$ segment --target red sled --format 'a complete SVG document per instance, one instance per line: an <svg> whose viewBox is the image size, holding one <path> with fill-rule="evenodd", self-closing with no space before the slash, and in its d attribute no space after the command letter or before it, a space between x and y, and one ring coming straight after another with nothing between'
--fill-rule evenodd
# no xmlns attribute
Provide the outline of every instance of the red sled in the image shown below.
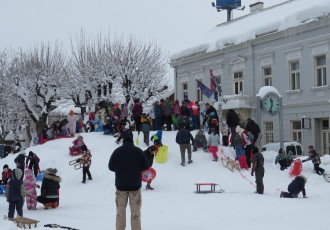
<svg viewBox="0 0 330 230"><path fill-rule="evenodd" d="M156 171L152 168L150 168L144 171L142 171L141 176L143 182L151 182L156 176Z"/></svg>
<svg viewBox="0 0 330 230"><path fill-rule="evenodd" d="M72 147L69 147L69 154L72 156L76 156L81 155L81 151Z"/></svg>
<svg viewBox="0 0 330 230"><path fill-rule="evenodd" d="M302 168L302 161L300 159L296 159L296 161L295 159L291 165L289 174L292 176L299 176L301 174Z"/></svg>

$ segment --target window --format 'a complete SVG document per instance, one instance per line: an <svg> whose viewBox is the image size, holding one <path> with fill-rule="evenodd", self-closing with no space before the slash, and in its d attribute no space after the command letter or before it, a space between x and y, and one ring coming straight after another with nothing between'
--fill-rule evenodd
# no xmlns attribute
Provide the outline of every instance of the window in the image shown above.
<svg viewBox="0 0 330 230"><path fill-rule="evenodd" d="M182 86L183 98L186 96L188 97L188 84L186 83L182 83Z"/></svg>
<svg viewBox="0 0 330 230"><path fill-rule="evenodd" d="M315 57L315 85L316 87L325 86L327 85L326 68L326 55L321 55L323 56L319 56Z"/></svg>
<svg viewBox="0 0 330 230"><path fill-rule="evenodd" d="M201 91L199 87L197 87L197 93L196 91L197 95L197 100L198 102L202 101L202 95Z"/></svg>
<svg viewBox="0 0 330 230"><path fill-rule="evenodd" d="M300 68L299 61L295 61L290 63L290 90L299 90L300 88Z"/></svg>
<svg viewBox="0 0 330 230"><path fill-rule="evenodd" d="M272 86L272 68L270 67L264 67L262 70L263 74L263 78L264 86Z"/></svg>
<svg viewBox="0 0 330 230"><path fill-rule="evenodd" d="M233 80L234 86L234 94L243 94L243 73L242 71L238 71L233 73L234 77L234 82Z"/></svg>
<svg viewBox="0 0 330 230"><path fill-rule="evenodd" d="M266 144L269 143L273 142L274 140L273 141L274 136L273 131L273 122L266 122L264 123L265 131L265 138Z"/></svg>
<svg viewBox="0 0 330 230"><path fill-rule="evenodd" d="M302 126L301 121L292 121L292 140L294 141L301 142L302 138Z"/></svg>

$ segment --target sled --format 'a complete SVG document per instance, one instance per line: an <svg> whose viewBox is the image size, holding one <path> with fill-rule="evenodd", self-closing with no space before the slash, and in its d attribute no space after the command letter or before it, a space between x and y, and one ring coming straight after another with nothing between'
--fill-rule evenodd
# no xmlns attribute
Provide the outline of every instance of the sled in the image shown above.
<svg viewBox="0 0 330 230"><path fill-rule="evenodd" d="M4 185L0 185L0 195L4 194L6 190L6 187Z"/></svg>
<svg viewBox="0 0 330 230"><path fill-rule="evenodd" d="M330 182L330 174L323 173L323 175L324 179L328 182Z"/></svg>
<svg viewBox="0 0 330 230"><path fill-rule="evenodd" d="M143 182L151 182L156 176L156 171L152 168L150 168L144 171L142 171L141 176Z"/></svg>
<svg viewBox="0 0 330 230"><path fill-rule="evenodd" d="M45 173L45 170L43 170L37 175L36 180L37 181L42 181L44 177Z"/></svg>
<svg viewBox="0 0 330 230"><path fill-rule="evenodd" d="M75 170L81 169L83 165L82 166L81 158L79 158L69 161L69 165L72 166L73 165Z"/></svg>
<svg viewBox="0 0 330 230"><path fill-rule="evenodd" d="M165 163L167 159L168 147L169 146L164 145L159 147L155 157L156 162L161 163Z"/></svg>
<svg viewBox="0 0 330 230"><path fill-rule="evenodd" d="M290 176L299 176L301 174L302 168L302 161L299 159L295 159L291 165L290 170L289 172Z"/></svg>
<svg viewBox="0 0 330 230"><path fill-rule="evenodd" d="M221 161L224 167L225 167L231 171L233 172L234 169L240 170L240 166L239 163L234 160L233 160L228 156L226 156L222 157L221 155Z"/></svg>
<svg viewBox="0 0 330 230"><path fill-rule="evenodd" d="M44 226L44 227L53 228L59 228L71 230L78 230L78 229L70 227L60 225L56 224L47 224L45 225Z"/></svg>
<svg viewBox="0 0 330 230"><path fill-rule="evenodd" d="M196 189L195 193L199 194L200 193L204 194L209 193L222 193L226 190L223 190L221 187L220 190L216 191L215 188L215 187L219 185L215 183L195 183L196 187ZM210 186L210 190L201 190L201 186Z"/></svg>
<svg viewBox="0 0 330 230"><path fill-rule="evenodd" d="M77 150L73 150L73 148L71 147L69 147L69 154L72 156L76 156L81 155L81 151Z"/></svg>
<svg viewBox="0 0 330 230"><path fill-rule="evenodd" d="M8 218L5 214L4 218L5 220L9 220L14 222L15 223L16 223L17 228L31 229L32 225L35 229L37 227L37 223L40 221L24 217L19 216L15 218Z"/></svg>

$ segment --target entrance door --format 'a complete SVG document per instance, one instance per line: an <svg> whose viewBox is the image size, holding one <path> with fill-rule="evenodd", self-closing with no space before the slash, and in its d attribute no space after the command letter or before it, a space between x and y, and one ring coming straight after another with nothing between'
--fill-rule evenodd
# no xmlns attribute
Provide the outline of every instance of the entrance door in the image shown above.
<svg viewBox="0 0 330 230"><path fill-rule="evenodd" d="M330 134L329 119L322 119L321 122L321 155L330 154Z"/></svg>

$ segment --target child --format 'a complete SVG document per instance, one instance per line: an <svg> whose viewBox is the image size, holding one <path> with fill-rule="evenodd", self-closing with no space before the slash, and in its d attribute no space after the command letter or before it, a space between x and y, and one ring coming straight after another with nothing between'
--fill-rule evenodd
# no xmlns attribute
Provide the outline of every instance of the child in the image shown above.
<svg viewBox="0 0 330 230"><path fill-rule="evenodd" d="M208 147L210 152L212 153L213 157L213 161L218 161L218 157L217 153L218 149L218 145L220 144L220 139L219 135L215 133L216 131L217 130L213 127L211 127L211 133L208 138Z"/></svg>
<svg viewBox="0 0 330 230"><path fill-rule="evenodd" d="M153 145L149 147L144 151L145 156L146 155L149 165L149 167L152 167L153 163L154 157L157 151L157 147ZM152 190L155 189L150 186L150 185L152 181L152 180L148 182L147 181L146 190Z"/></svg>
<svg viewBox="0 0 330 230"><path fill-rule="evenodd" d="M161 145L162 147L162 130L159 130L155 133L157 134L152 135L150 140L154 142L153 143L158 149Z"/></svg>
<svg viewBox="0 0 330 230"><path fill-rule="evenodd" d="M88 150L86 145L81 146L82 152L81 162L83 170L83 179L82 183L86 184L86 173L88 176L88 180L92 180L92 177L90 172L89 169L91 165L91 158L92 156L89 150Z"/></svg>
<svg viewBox="0 0 330 230"><path fill-rule="evenodd" d="M280 148L277 157L276 155L275 164L279 163L280 165L280 170L282 170L282 171L286 169L290 166L293 159L291 151L286 155L285 153L286 152L281 149L283 148Z"/></svg>
<svg viewBox="0 0 330 230"><path fill-rule="evenodd" d="M305 189L305 185L307 182L307 178L304 176L301 175L296 177L295 178L288 186L288 192L281 191L280 197L283 198L297 198L299 193L302 192L304 198L307 198Z"/></svg>
<svg viewBox="0 0 330 230"><path fill-rule="evenodd" d="M264 158L262 154L263 153L260 153L258 148L254 146L253 151L253 163L251 172L251 176L254 176L254 172L255 173L256 191L257 189L256 193L261 194L265 193L264 192L264 188L263 179L265 171L264 168ZM238 135L239 134L235 135L238 136Z"/></svg>
<svg viewBox="0 0 330 230"><path fill-rule="evenodd" d="M152 128L152 121L151 119L147 114L143 113L141 119L141 129L143 133L144 137L144 142L148 147L149 145L149 138L150 132Z"/></svg>
<svg viewBox="0 0 330 230"><path fill-rule="evenodd" d="M187 148L188 154L188 164L189 164L193 163L192 158L192 154L190 141L190 139L193 145L194 143L194 139L190 132L187 128L187 126L183 126L178 132L176 136L176 143L179 144L181 155L181 166L185 166L185 151Z"/></svg>
<svg viewBox="0 0 330 230"><path fill-rule="evenodd" d="M81 146L85 145L84 141L82 136L78 134L77 136L77 140L76 138L73 142L72 141L73 145L72 147L69 147L70 153L72 156L73 152L78 152L80 155L81 150Z"/></svg>
<svg viewBox="0 0 330 230"><path fill-rule="evenodd" d="M315 150L313 146L312 145L308 147L309 149L308 154L309 152L309 157L307 159L303 160L302 161L302 162L306 162L307 161L312 160L312 162L314 166L314 171L319 175L323 175L323 174L325 170L322 168L318 166L321 164L321 160L318 154Z"/></svg>
<svg viewBox="0 0 330 230"><path fill-rule="evenodd" d="M37 200L37 196L36 187L40 188L38 187L40 186L36 184L36 182L35 178L31 169L26 169L25 172L25 176L24 185L26 192L26 197L27 209L30 210L36 210Z"/></svg>
<svg viewBox="0 0 330 230"><path fill-rule="evenodd" d="M223 146L227 146L229 145L229 141L228 137L229 133L228 125L227 125L226 121L222 121L221 133L222 135L222 144Z"/></svg>
<svg viewBox="0 0 330 230"><path fill-rule="evenodd" d="M119 143L119 142L127 136L131 136L133 139L133 134L131 129L130 128L131 123L130 122L125 116L120 122L119 129L120 134L119 135L116 141L115 141L118 145Z"/></svg>
<svg viewBox="0 0 330 230"><path fill-rule="evenodd" d="M24 198L26 194L25 189L23 183L23 178L21 169L18 168L13 170L13 172L12 177L8 183L8 187L5 194L6 194L7 202L9 202L9 206L8 217L10 219L14 218L15 209L16 209L18 216L23 216L23 210Z"/></svg>
<svg viewBox="0 0 330 230"><path fill-rule="evenodd" d="M192 150L193 152L197 151L197 148L202 146L205 152L209 151L207 149L207 142L206 137L203 130L201 128L195 136L195 140L193 146L193 150Z"/></svg>
<svg viewBox="0 0 330 230"><path fill-rule="evenodd" d="M237 134L234 139L234 142L236 154L236 158L239 162L240 166L240 168L248 169L249 168L246 162L246 158L245 151L243 147L244 145L244 141L242 137L243 129L242 129L238 126L237 125L236 132Z"/></svg>
<svg viewBox="0 0 330 230"><path fill-rule="evenodd" d="M12 171L6 163L3 167L2 178L0 185L1 184L5 186L7 185L8 181L12 176Z"/></svg>
<svg viewBox="0 0 330 230"><path fill-rule="evenodd" d="M30 151L26 160L26 168L28 168L32 170L33 169L34 175L36 178L37 176L40 171L39 165L40 161L39 157L34 153L35 152Z"/></svg>

